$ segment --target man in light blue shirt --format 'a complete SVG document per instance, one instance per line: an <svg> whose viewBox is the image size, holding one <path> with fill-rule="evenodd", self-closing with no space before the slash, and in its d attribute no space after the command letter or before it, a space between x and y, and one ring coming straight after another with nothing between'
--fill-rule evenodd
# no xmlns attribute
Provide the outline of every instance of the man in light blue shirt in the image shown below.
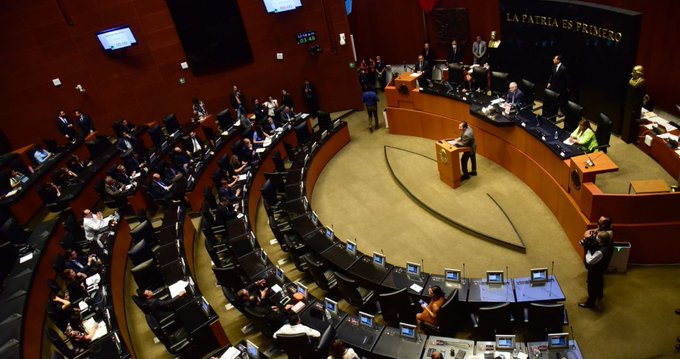
<svg viewBox="0 0 680 359"><path fill-rule="evenodd" d="M36 160L39 165L44 163L44 162L53 155L49 152L39 145L37 145L36 148L34 155L35 160Z"/></svg>

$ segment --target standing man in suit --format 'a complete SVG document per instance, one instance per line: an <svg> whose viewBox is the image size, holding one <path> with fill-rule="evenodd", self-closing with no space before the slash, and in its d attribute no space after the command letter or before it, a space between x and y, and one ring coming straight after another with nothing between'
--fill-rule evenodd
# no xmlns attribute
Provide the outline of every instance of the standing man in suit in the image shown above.
<svg viewBox="0 0 680 359"><path fill-rule="evenodd" d="M566 66L562 62L562 55L557 54L553 59L553 68L546 87L558 93L559 94L558 101L560 110L564 111L565 105L569 98L568 77Z"/></svg>
<svg viewBox="0 0 680 359"><path fill-rule="evenodd" d="M481 36L477 36L475 41L472 46L473 60L473 64L477 64L481 65L484 64L485 59L487 51L487 43L481 39Z"/></svg>
<svg viewBox="0 0 680 359"><path fill-rule="evenodd" d="M384 92L384 88L385 88L387 83L386 78L387 73L386 72L386 65L382 60L380 56L376 56L376 73L379 85L380 90Z"/></svg>
<svg viewBox="0 0 680 359"><path fill-rule="evenodd" d="M435 60L433 51L432 50L429 45L429 43L425 43L424 46L425 47L421 50L421 54L428 63L433 63L434 59Z"/></svg>
<svg viewBox="0 0 680 359"><path fill-rule="evenodd" d="M415 65L415 72L420 73L422 73L425 78L427 79L431 79L430 63L425 59L423 55L419 55L418 60Z"/></svg>
<svg viewBox="0 0 680 359"><path fill-rule="evenodd" d="M58 116L56 122L58 130L71 142L75 142L76 132L72 123L67 117L66 113L63 109L58 112Z"/></svg>
<svg viewBox="0 0 680 359"><path fill-rule="evenodd" d="M75 110L75 118L78 125L82 132L82 137L86 137L90 134L96 131L94 124L90 116L81 112L80 110Z"/></svg>
<svg viewBox="0 0 680 359"><path fill-rule="evenodd" d="M464 121L460 123L459 128L461 131L461 137L455 139L454 145L457 147L468 147L471 149L463 153L461 157L461 167L463 174L461 177L462 180L466 180L473 176L477 176L476 167L476 144L473 131L469 126L467 122ZM468 172L467 164L469 159L472 163L471 172Z"/></svg>
<svg viewBox="0 0 680 359"><path fill-rule="evenodd" d="M462 46L458 46L456 39L452 40L452 41L448 51L447 62L450 64L455 64L462 63L463 61L463 51Z"/></svg>
<svg viewBox="0 0 680 359"><path fill-rule="evenodd" d="M319 107L318 102L318 98L316 90L314 85L307 79L303 86L303 94L309 111L312 116L316 117Z"/></svg>
<svg viewBox="0 0 680 359"><path fill-rule="evenodd" d="M245 115L246 111L245 104L246 102L245 97L240 91L237 86L238 85L233 85L233 91L230 97L231 102L233 109Z"/></svg>

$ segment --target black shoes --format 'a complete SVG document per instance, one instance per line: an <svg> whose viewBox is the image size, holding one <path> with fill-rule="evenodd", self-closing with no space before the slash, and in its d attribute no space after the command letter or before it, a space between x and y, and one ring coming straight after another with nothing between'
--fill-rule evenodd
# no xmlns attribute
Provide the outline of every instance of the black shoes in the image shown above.
<svg viewBox="0 0 680 359"><path fill-rule="evenodd" d="M461 180L467 180L471 177L467 174L461 176Z"/></svg>
<svg viewBox="0 0 680 359"><path fill-rule="evenodd" d="M477 172L475 171L474 171L469 174L472 176L477 176Z"/></svg>
<svg viewBox="0 0 680 359"><path fill-rule="evenodd" d="M371 127L369 127L369 132L372 133L373 132L373 128Z"/></svg>
<svg viewBox="0 0 680 359"><path fill-rule="evenodd" d="M587 302L582 302L584 303L579 303L578 306L582 308L593 308L594 306L594 305Z"/></svg>
<svg viewBox="0 0 680 359"><path fill-rule="evenodd" d="M676 309L675 310L675 314L680 315L680 308Z"/></svg>

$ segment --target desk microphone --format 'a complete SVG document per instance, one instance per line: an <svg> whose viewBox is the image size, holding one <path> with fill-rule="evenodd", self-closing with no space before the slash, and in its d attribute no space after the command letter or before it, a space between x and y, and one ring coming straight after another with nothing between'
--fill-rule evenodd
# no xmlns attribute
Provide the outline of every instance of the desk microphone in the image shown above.
<svg viewBox="0 0 680 359"><path fill-rule="evenodd" d="M356 248L357 250L358 248L358 242L356 236L355 238L355 242L354 240Z"/></svg>
<svg viewBox="0 0 680 359"><path fill-rule="evenodd" d="M506 278L505 278L506 280L506 284L509 283L509 275L508 266L506 266L506 271L505 269L506 274L505 272Z"/></svg>
<svg viewBox="0 0 680 359"><path fill-rule="evenodd" d="M424 270L424 261L422 257L421 260L421 274Z"/></svg>
<svg viewBox="0 0 680 359"><path fill-rule="evenodd" d="M573 328L570 324L570 329L572 340L572 349L575 349L575 337L573 329Z"/></svg>
<svg viewBox="0 0 680 359"><path fill-rule="evenodd" d="M380 249L381 254L384 256L384 253L382 249Z"/></svg>
<svg viewBox="0 0 680 359"><path fill-rule="evenodd" d="M465 263L462 264L463 272L463 278L465 278Z"/></svg>

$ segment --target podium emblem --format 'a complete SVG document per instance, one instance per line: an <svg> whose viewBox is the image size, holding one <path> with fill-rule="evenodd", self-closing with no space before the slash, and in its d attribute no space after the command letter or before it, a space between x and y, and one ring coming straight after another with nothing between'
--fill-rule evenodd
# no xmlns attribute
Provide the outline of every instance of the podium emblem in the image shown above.
<svg viewBox="0 0 680 359"><path fill-rule="evenodd" d="M440 148L439 151L440 162L447 166L448 163L448 158L446 150L442 148Z"/></svg>

